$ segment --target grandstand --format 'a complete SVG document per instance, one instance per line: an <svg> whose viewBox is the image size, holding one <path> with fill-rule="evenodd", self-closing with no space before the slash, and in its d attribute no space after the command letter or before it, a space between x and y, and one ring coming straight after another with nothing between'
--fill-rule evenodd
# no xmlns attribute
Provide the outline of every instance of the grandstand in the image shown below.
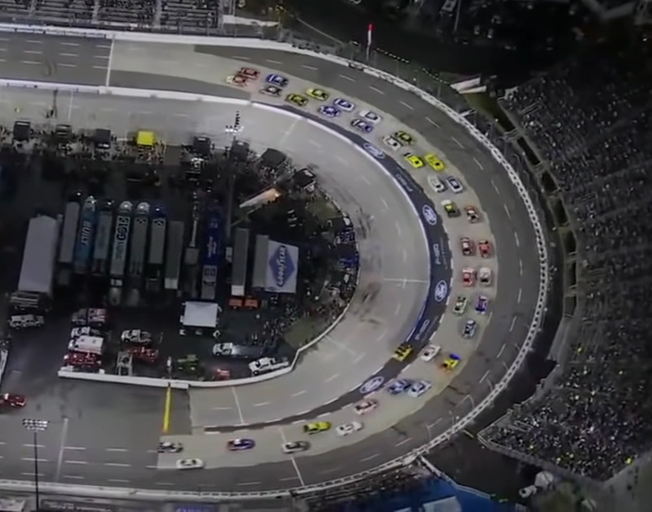
<svg viewBox="0 0 652 512"><path fill-rule="evenodd" d="M652 70L649 47L631 38L590 43L579 56L566 60L544 75L510 91L500 103L516 127L517 135L526 141L537 176L552 201L568 257L563 271L568 285L567 316L574 315L568 342L557 367L539 393L482 432L479 437L486 446L593 486L612 478L652 448L652 345L648 342L652 319L646 297L652 281L652 228L647 220L652 208Z"/></svg>

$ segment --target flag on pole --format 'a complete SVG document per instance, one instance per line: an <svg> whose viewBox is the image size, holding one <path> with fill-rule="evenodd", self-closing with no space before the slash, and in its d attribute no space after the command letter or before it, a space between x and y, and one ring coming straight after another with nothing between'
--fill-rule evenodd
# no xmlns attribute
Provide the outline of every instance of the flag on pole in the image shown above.
<svg viewBox="0 0 652 512"><path fill-rule="evenodd" d="M373 28L373 24L371 23L368 24L367 33L367 48L369 48L372 44Z"/></svg>

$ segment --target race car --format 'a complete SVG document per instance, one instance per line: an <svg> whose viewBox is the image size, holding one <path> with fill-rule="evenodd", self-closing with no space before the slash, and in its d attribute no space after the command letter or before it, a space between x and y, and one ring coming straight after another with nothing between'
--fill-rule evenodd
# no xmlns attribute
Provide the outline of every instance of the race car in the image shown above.
<svg viewBox="0 0 652 512"><path fill-rule="evenodd" d="M410 164L413 168L418 169L423 168L425 164L424 163L422 159L418 156L414 154L408 152L403 155L403 156Z"/></svg>
<svg viewBox="0 0 652 512"><path fill-rule="evenodd" d="M476 278L476 272L474 268L467 267L462 270L463 284L466 287L471 287L475 286Z"/></svg>
<svg viewBox="0 0 652 512"><path fill-rule="evenodd" d="M341 98L335 98L333 101L333 105L342 111L347 112L352 112L355 108L355 104L354 104L348 100Z"/></svg>
<svg viewBox="0 0 652 512"><path fill-rule="evenodd" d="M404 393L412 385L412 381L405 379L398 379L391 382L387 387L387 392L391 395L396 395Z"/></svg>
<svg viewBox="0 0 652 512"><path fill-rule="evenodd" d="M475 307L475 311L480 314L486 314L486 313L488 309L489 299L488 297L484 295L480 295L477 299Z"/></svg>
<svg viewBox="0 0 652 512"><path fill-rule="evenodd" d="M132 329L130 330L126 330L122 332L120 338L121 342L126 343L141 344L145 345L151 343L153 338L151 332L139 329Z"/></svg>
<svg viewBox="0 0 652 512"><path fill-rule="evenodd" d="M293 104L299 107L304 107L308 104L308 99L301 95L292 93L293 94L288 94L285 99L285 101Z"/></svg>
<svg viewBox="0 0 652 512"><path fill-rule="evenodd" d="M450 218L460 217L460 212L457 206L453 201L449 200L445 200L441 203L448 216Z"/></svg>
<svg viewBox="0 0 652 512"><path fill-rule="evenodd" d="M470 238L466 237L462 237L460 240L460 244L463 256L473 256L475 253L475 244Z"/></svg>
<svg viewBox="0 0 652 512"><path fill-rule="evenodd" d="M238 438L236 439L232 439L227 442L227 449L230 451L240 451L249 450L255 447L255 442L253 439L243 438Z"/></svg>
<svg viewBox="0 0 652 512"><path fill-rule="evenodd" d="M108 314L106 309L102 308L85 308L76 311L71 318L71 323L75 326L89 326L99 328L106 326L108 323Z"/></svg>
<svg viewBox="0 0 652 512"><path fill-rule="evenodd" d="M461 357L455 354L451 353L450 353L448 357L446 358L442 364L442 368L448 370L452 370L456 368L459 364L461 360Z"/></svg>
<svg viewBox="0 0 652 512"><path fill-rule="evenodd" d="M446 179L448 185L452 192L459 194L459 193L463 192L464 188L461 182L456 178L451 176L447 176Z"/></svg>
<svg viewBox="0 0 652 512"><path fill-rule="evenodd" d="M432 382L425 380L420 380L414 382L407 391L407 393L410 397L417 398L421 396L425 393L432 388Z"/></svg>
<svg viewBox="0 0 652 512"><path fill-rule="evenodd" d="M462 335L463 338L468 339L472 339L475 334L477 327L477 323L475 320L469 319L464 324Z"/></svg>
<svg viewBox="0 0 652 512"><path fill-rule="evenodd" d="M365 399L360 401L354 405L354 412L359 415L363 415L373 411L378 407L378 401L373 399Z"/></svg>
<svg viewBox="0 0 652 512"><path fill-rule="evenodd" d="M445 165L442 160L441 160L433 154L431 153L427 153L429 154L424 155L424 160L436 171L442 171L445 169Z"/></svg>
<svg viewBox="0 0 652 512"><path fill-rule="evenodd" d="M341 113L341 109L340 111L337 107L330 105L324 105L319 107L318 112L326 117L331 118L336 118L340 117Z"/></svg>
<svg viewBox="0 0 652 512"><path fill-rule="evenodd" d="M288 454L292 454L305 451L310 448L310 444L306 441L291 441L289 442L284 442L282 445L282 449L283 453Z"/></svg>
<svg viewBox="0 0 652 512"><path fill-rule="evenodd" d="M268 74L266 77L265 82L278 88L283 88L287 86L290 80L280 75L274 74Z"/></svg>
<svg viewBox="0 0 652 512"><path fill-rule="evenodd" d="M357 116L367 122L371 123L375 125L380 123L382 121L382 117L376 113L368 110L362 110L357 113Z"/></svg>
<svg viewBox="0 0 652 512"><path fill-rule="evenodd" d="M415 141L413 137L411 135L404 131L398 131L393 134L393 138L394 138L404 145L413 145Z"/></svg>
<svg viewBox="0 0 652 512"><path fill-rule="evenodd" d="M399 141L398 141L394 138L391 136L386 136L382 138L382 142L393 151L397 151L402 148L402 146Z"/></svg>
<svg viewBox="0 0 652 512"><path fill-rule="evenodd" d="M69 366L83 370L91 370L98 371L101 365L101 361L99 356L95 354L78 352L67 353L63 358L63 366Z"/></svg>
<svg viewBox="0 0 652 512"><path fill-rule="evenodd" d="M241 76L249 80L256 80L259 78L260 72L257 70L253 68L247 67L241 67L236 74L237 76Z"/></svg>
<svg viewBox="0 0 652 512"><path fill-rule="evenodd" d="M467 307L468 301L467 297L462 296L458 296L456 300L455 305L453 310L454 314L459 315L463 315Z"/></svg>
<svg viewBox="0 0 652 512"><path fill-rule="evenodd" d="M490 242L486 240L481 240L478 244L478 246L481 257L486 258L487 258L491 257L492 253L492 247Z"/></svg>
<svg viewBox="0 0 652 512"><path fill-rule="evenodd" d="M281 88L275 85L268 85L266 86L260 90L260 93L267 96L276 97L280 97L282 90Z"/></svg>
<svg viewBox="0 0 652 512"><path fill-rule="evenodd" d="M393 355L393 359L402 362L406 360L410 356L414 349L410 345L404 344L400 344L396 349Z"/></svg>
<svg viewBox="0 0 652 512"><path fill-rule="evenodd" d="M373 130L373 124L370 123L361 119L355 119L351 121L350 126L364 133L371 133Z"/></svg>
<svg viewBox="0 0 652 512"><path fill-rule="evenodd" d="M480 221L480 215L478 211L474 206L469 205L464 208L467 219L470 223L476 223Z"/></svg>
<svg viewBox="0 0 652 512"><path fill-rule="evenodd" d="M479 269L478 276L479 281L482 286L490 286L492 282L492 270L486 267L483 267Z"/></svg>
<svg viewBox="0 0 652 512"><path fill-rule="evenodd" d="M441 193L446 191L446 187L445 182L441 179L434 177L431 176L428 181L435 192L440 193Z"/></svg>
<svg viewBox="0 0 652 512"><path fill-rule="evenodd" d="M183 450L183 446L181 443L171 442L161 442L158 444L157 451L159 453L179 453Z"/></svg>
<svg viewBox="0 0 652 512"><path fill-rule="evenodd" d="M246 77L239 75L230 75L232 76L227 76L226 81L227 84L232 85L239 87L245 87L248 85L248 81Z"/></svg>
<svg viewBox="0 0 652 512"><path fill-rule="evenodd" d="M338 436L343 437L347 436L351 434L362 430L364 426L361 422L355 421L340 425L336 428L336 432Z"/></svg>
<svg viewBox="0 0 652 512"><path fill-rule="evenodd" d="M303 432L310 435L330 430L332 426L330 422L322 421L317 422L309 423L303 426Z"/></svg>
<svg viewBox="0 0 652 512"><path fill-rule="evenodd" d="M203 460L195 458L191 458L187 459L180 459L176 461L176 465L177 469L200 469L204 467L204 463Z"/></svg>
<svg viewBox="0 0 652 512"><path fill-rule="evenodd" d="M24 396L16 394L6 393L1 395L0 396L0 407L19 408L23 408L26 404L26 399Z"/></svg>
<svg viewBox="0 0 652 512"><path fill-rule="evenodd" d="M435 359L442 350L440 346L436 345L428 345L423 351L420 356L420 359L425 362L430 362Z"/></svg>
<svg viewBox="0 0 652 512"><path fill-rule="evenodd" d="M307 96L308 96L313 99L320 101L325 101L329 98L329 94L323 90L318 88L311 88L306 91Z"/></svg>

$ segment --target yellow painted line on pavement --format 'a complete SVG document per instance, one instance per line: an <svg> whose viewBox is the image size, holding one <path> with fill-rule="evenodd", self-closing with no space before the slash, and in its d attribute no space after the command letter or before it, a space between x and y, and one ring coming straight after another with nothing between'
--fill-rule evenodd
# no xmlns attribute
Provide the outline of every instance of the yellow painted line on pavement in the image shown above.
<svg viewBox="0 0 652 512"><path fill-rule="evenodd" d="M168 433L170 428L171 413L172 395L172 388L168 385L166 392L165 401L164 415L163 420L163 433Z"/></svg>

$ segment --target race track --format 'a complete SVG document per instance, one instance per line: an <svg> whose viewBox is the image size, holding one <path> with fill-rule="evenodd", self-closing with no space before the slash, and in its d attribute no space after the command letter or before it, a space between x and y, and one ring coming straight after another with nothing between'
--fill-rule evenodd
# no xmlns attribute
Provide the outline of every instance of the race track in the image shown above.
<svg viewBox="0 0 652 512"><path fill-rule="evenodd" d="M0 41L3 77L69 83L112 85L128 87L186 90L197 93L246 98L250 93L219 86L237 63L227 59L274 70L373 104L374 109L410 126L410 131L429 141L460 171L469 187L468 202L479 203L490 221L491 233L473 232L455 221L446 225L454 255L459 259L458 237L464 234L477 238L493 236L500 265L496 299L492 303L492 315L483 328L481 344L451 386L437 374L439 396L430 395L428 405L400 401L380 409L369 424L362 441L315 440L311 455L289 460L278 455L282 439L296 440L301 435L296 424L247 431L263 447L237 459L221 452L227 434L206 435L196 447L188 438L190 449L206 453L206 439L214 439L215 453L205 458L213 470L188 475L173 471L155 471L142 465L143 441L120 440L122 452L105 451L89 459L85 450L77 450L77 463L58 465L61 440L44 441L43 458L53 465L42 464L45 479L79 477L77 483L115 485L118 478L135 487L196 490L249 491L294 487L342 477L371 468L429 440L470 409L504 373L526 333L537 292L536 287L523 285L525 278L538 275L538 262L528 217L503 170L479 148L471 137L443 114L408 93L363 74L322 61L280 52L256 52L238 48L191 48L117 43L113 50L86 40L1 36ZM332 141L311 124L299 122L302 138L289 136L297 127L278 125L277 117L250 119L244 110L245 136L255 144L281 146L297 160L314 163L324 171L325 187L332 189L341 205L354 216L364 236L361 254L381 254L365 261L366 275L381 275L380 291L370 311L352 307L352 314L289 376L264 385L189 393L193 424L232 427L305 417L305 413L329 401L328 406L309 415L330 414L329 421L350 421L351 409L338 410L351 399L339 398L384 364L396 343L407 334L424 298L426 275L418 273L427 265L421 251L414 250L414 240L420 239L418 222L395 185L357 152ZM233 108L222 105L208 112L206 106L147 100L70 98L57 98L59 112L67 112L78 126L111 125L118 130L166 126L163 137L172 142L197 132L216 133L233 118ZM0 105L3 119L15 117L13 110L19 105L23 116L38 118L52 99L39 93L11 92ZM5 446L17 444L2 428L0 451L4 458L0 476L17 479L30 470L29 458L3 454ZM460 350L441 341L454 336L460 325L448 314L435 340L450 350ZM432 367L416 362L406 371L412 376L432 378ZM69 419L81 428L94 421L93 416ZM104 433L104 444L110 443L111 431ZM170 464L163 456L157 463L163 467ZM118 452L124 462L111 462ZM427 178L419 175L423 185L428 189ZM291 86L305 83L292 78ZM380 284L371 280L361 286ZM183 61L183 74L176 71ZM456 266L458 282L461 265Z"/></svg>

